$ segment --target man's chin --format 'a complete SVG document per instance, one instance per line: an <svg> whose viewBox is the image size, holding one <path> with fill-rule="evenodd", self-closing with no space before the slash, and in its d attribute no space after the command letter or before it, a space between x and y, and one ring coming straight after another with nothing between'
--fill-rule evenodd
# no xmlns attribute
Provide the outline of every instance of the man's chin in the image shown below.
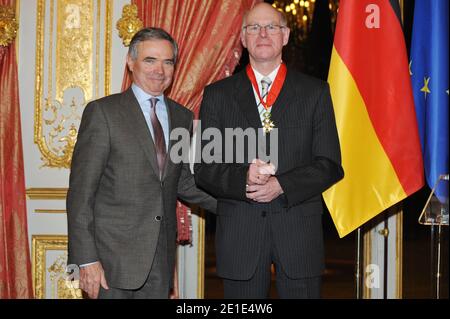
<svg viewBox="0 0 450 319"><path fill-rule="evenodd" d="M255 54L254 55L262 58L266 58L274 55L274 51L272 47L270 46L258 46L260 47L256 47L254 51Z"/></svg>
<svg viewBox="0 0 450 319"><path fill-rule="evenodd" d="M275 57L271 54L255 54L254 59L255 61L260 62L272 61L274 58Z"/></svg>

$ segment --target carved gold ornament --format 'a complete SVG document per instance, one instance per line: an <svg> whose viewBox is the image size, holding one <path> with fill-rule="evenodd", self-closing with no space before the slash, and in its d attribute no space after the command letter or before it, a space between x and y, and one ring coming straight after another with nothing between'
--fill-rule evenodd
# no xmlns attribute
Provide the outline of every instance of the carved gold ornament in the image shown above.
<svg viewBox="0 0 450 319"><path fill-rule="evenodd" d="M7 46L14 41L17 34L18 27L18 23L16 21L14 11L12 7L8 6L4 6L0 5L0 46Z"/></svg>
<svg viewBox="0 0 450 319"><path fill-rule="evenodd" d="M119 37L123 39L123 44L128 47L132 38L139 30L143 28L143 23L138 17L138 10L135 4L124 5L122 12L122 17L117 21L116 27L119 32Z"/></svg>
<svg viewBox="0 0 450 319"><path fill-rule="evenodd" d="M66 200L68 188L27 188L26 193L27 197L32 200Z"/></svg>
<svg viewBox="0 0 450 319"><path fill-rule="evenodd" d="M33 274L35 298L40 299L45 299L49 298L56 299L78 299L82 298L82 293L79 287L79 278L72 277L66 272L67 260L67 251L68 239L66 235L32 235L32 270Z"/></svg>
<svg viewBox="0 0 450 319"><path fill-rule="evenodd" d="M86 104L90 101L109 94L110 86L110 73L112 0L104 1L82 0L37 0L36 43L35 115L34 134L34 141L39 147L43 167L56 168L70 168L72 156L77 137L82 112ZM100 88L104 85L104 93Z"/></svg>

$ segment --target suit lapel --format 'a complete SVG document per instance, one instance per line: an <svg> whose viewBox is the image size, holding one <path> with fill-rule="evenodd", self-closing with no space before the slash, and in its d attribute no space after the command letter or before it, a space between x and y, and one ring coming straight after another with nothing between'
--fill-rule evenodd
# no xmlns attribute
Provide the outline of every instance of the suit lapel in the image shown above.
<svg viewBox="0 0 450 319"><path fill-rule="evenodd" d="M123 105L121 112L129 128L133 130L139 143L141 144L142 148L156 175L159 176L159 169L157 163L156 152L153 140L141 109L139 104L133 93L131 88L130 88L122 94L121 104Z"/></svg>
<svg viewBox="0 0 450 319"><path fill-rule="evenodd" d="M271 118L277 128L277 125L282 116L285 111L294 100L295 92L295 88L293 85L292 74L288 68L285 81L279 95L274 104L271 111Z"/></svg>
<svg viewBox="0 0 450 319"><path fill-rule="evenodd" d="M251 83L246 74L245 70L240 72L236 82L235 91L234 95L237 102L240 108L246 117L251 127L258 128L262 127L260 118L256 102L253 89Z"/></svg>

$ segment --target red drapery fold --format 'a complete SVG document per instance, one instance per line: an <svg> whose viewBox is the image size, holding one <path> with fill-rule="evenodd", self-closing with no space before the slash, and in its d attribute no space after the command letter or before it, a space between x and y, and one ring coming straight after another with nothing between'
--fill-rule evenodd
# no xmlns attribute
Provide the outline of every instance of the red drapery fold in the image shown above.
<svg viewBox="0 0 450 319"><path fill-rule="evenodd" d="M240 58L242 50L239 37L244 13L260 0L218 0L214 1L194 0L134 0L131 2L137 5L139 18L143 21L144 27L159 27L169 32L179 45L179 55L174 77L174 82L167 93L169 97L190 109L197 117L204 87L209 84L232 74ZM178 242L190 242L188 226L184 221L189 220L185 206L180 204L177 206L178 226ZM123 91L130 86L131 82L129 73L126 69L122 87Z"/></svg>
<svg viewBox="0 0 450 319"><path fill-rule="evenodd" d="M15 42L6 47L0 46L0 172L0 298L33 298L31 268L28 241L27 221L25 189L21 129L18 86L18 79ZM0 0L0 6L8 6L15 8L15 0Z"/></svg>

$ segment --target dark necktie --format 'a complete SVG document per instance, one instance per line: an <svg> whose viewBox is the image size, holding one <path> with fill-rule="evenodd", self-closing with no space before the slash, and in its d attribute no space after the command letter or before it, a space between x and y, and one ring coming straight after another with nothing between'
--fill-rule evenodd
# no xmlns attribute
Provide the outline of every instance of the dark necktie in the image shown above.
<svg viewBox="0 0 450 319"><path fill-rule="evenodd" d="M272 82L270 78L268 77L263 77L261 81L261 82L262 93L261 91L262 100L263 98L264 100L268 93L268 89Z"/></svg>
<svg viewBox="0 0 450 319"><path fill-rule="evenodd" d="M158 164L160 172L160 177L161 179L164 167L166 158L166 146L164 134L161 124L156 114L156 105L159 100L158 98L150 98L150 102L151 106L150 115L151 123L153 128L154 142L156 150Z"/></svg>
<svg viewBox="0 0 450 319"><path fill-rule="evenodd" d="M261 80L261 98L265 101L268 94L268 90L270 86L272 83L271 79L268 77L263 77ZM258 103L258 109L260 116L261 121L263 124L264 126L265 113L270 114L270 111L265 109L263 105L260 103Z"/></svg>

